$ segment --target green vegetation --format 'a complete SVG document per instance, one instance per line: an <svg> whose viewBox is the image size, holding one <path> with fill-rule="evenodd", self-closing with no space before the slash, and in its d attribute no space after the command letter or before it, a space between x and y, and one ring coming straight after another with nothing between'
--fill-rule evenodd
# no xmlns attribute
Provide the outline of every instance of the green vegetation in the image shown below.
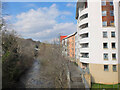
<svg viewBox="0 0 120 90"><path fill-rule="evenodd" d="M91 89L96 88L119 88L120 90L120 84L110 85L101 84L93 83Z"/></svg>
<svg viewBox="0 0 120 90"><path fill-rule="evenodd" d="M77 66L79 65L75 62L73 63Z"/></svg>
<svg viewBox="0 0 120 90"><path fill-rule="evenodd" d="M2 87L5 88L12 88L17 86L17 82L18 82L22 74L32 66L34 58L34 51L35 53L34 49L37 42L33 41L30 39L23 39L19 37L18 36L14 31L10 31L12 32L6 30L2 30Z"/></svg>

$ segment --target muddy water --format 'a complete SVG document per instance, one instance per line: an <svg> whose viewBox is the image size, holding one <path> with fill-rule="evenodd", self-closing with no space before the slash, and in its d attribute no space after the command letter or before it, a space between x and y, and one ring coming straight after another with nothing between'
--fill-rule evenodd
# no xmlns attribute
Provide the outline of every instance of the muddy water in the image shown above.
<svg viewBox="0 0 120 90"><path fill-rule="evenodd" d="M35 60L31 68L29 68L31 69L27 71L26 74L21 77L20 82L20 87L24 88L22 87L27 88L49 88L53 86L51 82L52 81L48 81L47 77L45 77L43 73L44 69L42 70L40 66L40 64L38 60Z"/></svg>

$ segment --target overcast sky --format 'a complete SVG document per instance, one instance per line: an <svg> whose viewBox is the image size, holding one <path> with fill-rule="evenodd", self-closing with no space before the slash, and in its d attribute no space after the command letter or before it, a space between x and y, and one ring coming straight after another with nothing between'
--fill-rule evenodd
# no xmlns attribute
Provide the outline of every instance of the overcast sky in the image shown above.
<svg viewBox="0 0 120 90"><path fill-rule="evenodd" d="M35 40L43 41L47 41L50 42L57 38L60 34L63 35L68 35L75 32L76 30L76 23L75 16L76 6L76 2L36 2L30 2L32 3L26 2L9 2L8 4L7 2L7 7L5 11L3 11L9 15L10 16L5 16L4 18L9 21L9 22L17 33L21 35L22 37L27 38L31 38Z"/></svg>

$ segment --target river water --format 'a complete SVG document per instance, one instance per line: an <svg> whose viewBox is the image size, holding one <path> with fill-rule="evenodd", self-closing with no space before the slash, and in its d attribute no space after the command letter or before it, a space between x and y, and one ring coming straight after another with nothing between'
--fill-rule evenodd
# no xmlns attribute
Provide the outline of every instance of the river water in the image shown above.
<svg viewBox="0 0 120 90"><path fill-rule="evenodd" d="M43 73L44 71L44 69L41 69L40 64L41 63L37 60L35 60L32 66L21 78L19 84L20 82L19 87L24 88L51 88L52 86L52 85L51 81L48 81L46 77L45 77Z"/></svg>

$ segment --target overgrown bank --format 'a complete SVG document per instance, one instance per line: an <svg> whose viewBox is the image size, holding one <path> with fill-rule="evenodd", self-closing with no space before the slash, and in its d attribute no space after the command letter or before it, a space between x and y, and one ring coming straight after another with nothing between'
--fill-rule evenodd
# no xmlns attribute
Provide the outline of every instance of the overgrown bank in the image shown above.
<svg viewBox="0 0 120 90"><path fill-rule="evenodd" d="M7 31L5 30L3 30L2 33L2 87L5 88L12 88L17 86L16 83L24 72L28 69L30 68L33 63L34 57L34 50L36 43L37 42L35 42L30 39L26 40L19 37L18 37L16 33Z"/></svg>

